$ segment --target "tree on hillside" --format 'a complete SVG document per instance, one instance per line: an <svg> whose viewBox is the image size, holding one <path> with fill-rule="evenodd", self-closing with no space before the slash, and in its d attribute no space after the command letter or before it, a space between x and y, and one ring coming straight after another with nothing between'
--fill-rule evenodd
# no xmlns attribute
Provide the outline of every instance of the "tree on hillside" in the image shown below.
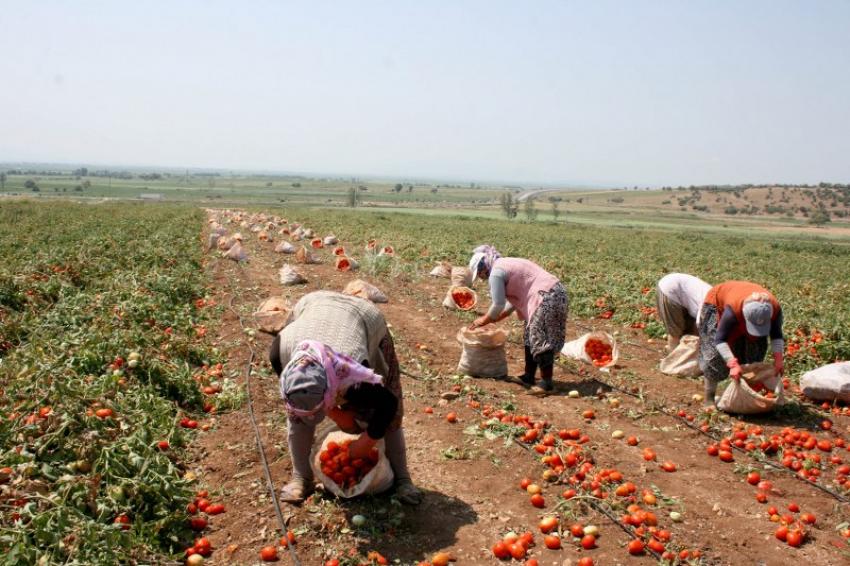
<svg viewBox="0 0 850 566"><path fill-rule="evenodd" d="M560 214L561 210L560 212L558 205L558 202L554 200L551 201L552 213L554 222L558 222Z"/></svg>
<svg viewBox="0 0 850 566"><path fill-rule="evenodd" d="M536 220L538 211L535 206L534 198L527 198L524 202L524 213L528 221L532 222Z"/></svg>
<svg viewBox="0 0 850 566"><path fill-rule="evenodd" d="M7 177L5 172L1 172L3 173L0 173L0 190L5 190L5 182Z"/></svg>
<svg viewBox="0 0 850 566"><path fill-rule="evenodd" d="M820 208L812 214L808 221L811 225L821 226L832 221L829 214L824 208Z"/></svg>
<svg viewBox="0 0 850 566"><path fill-rule="evenodd" d="M501 195L499 199L500 205L506 218L510 219L515 217L517 213L517 206L514 202L511 193L506 192Z"/></svg>
<svg viewBox="0 0 850 566"><path fill-rule="evenodd" d="M403 187L404 186L400 183L396 183L394 187L394 192L399 193L400 193Z"/></svg>
<svg viewBox="0 0 850 566"><path fill-rule="evenodd" d="M357 191L354 187L350 187L347 196L347 200L348 206L353 208L358 206L358 195Z"/></svg>

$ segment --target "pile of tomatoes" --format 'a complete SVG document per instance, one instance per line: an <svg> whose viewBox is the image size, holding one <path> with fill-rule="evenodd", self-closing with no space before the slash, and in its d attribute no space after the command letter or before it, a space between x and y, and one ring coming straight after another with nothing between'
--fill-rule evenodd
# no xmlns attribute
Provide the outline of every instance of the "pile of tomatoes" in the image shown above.
<svg viewBox="0 0 850 566"><path fill-rule="evenodd" d="M470 310L476 305L476 298L473 291L465 287L454 287L451 291L452 299L457 307L462 310Z"/></svg>
<svg viewBox="0 0 850 566"><path fill-rule="evenodd" d="M379 460L379 451L374 447L365 458L352 459L349 453L350 440L338 443L333 441L328 442L325 448L319 455L319 459L322 464L322 472L340 486L347 489L359 483L375 466Z"/></svg>
<svg viewBox="0 0 850 566"><path fill-rule="evenodd" d="M612 354L613 350L610 344L601 340L594 338L586 340L585 347L585 351L591 359L594 366L599 367L603 367L609 364L612 360Z"/></svg>

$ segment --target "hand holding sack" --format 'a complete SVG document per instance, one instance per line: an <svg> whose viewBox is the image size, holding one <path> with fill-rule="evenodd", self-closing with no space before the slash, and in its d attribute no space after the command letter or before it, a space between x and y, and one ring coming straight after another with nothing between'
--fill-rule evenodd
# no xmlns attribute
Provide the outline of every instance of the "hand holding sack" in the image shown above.
<svg viewBox="0 0 850 566"><path fill-rule="evenodd" d="M761 362L739 366L741 374L740 379L733 379L729 384L717 403L717 408L725 412L739 414L757 414L769 412L776 406L784 403L782 379L775 374L773 364Z"/></svg>
<svg viewBox="0 0 850 566"><path fill-rule="evenodd" d="M343 498L352 498L360 495L381 493L392 487L394 478L390 463L385 453L384 439L379 440L375 447L377 453L376 457L356 460L347 456L347 449L340 448L357 439L359 436L338 431L329 433L319 446L314 449L310 459L315 476L329 492ZM361 478L359 471L368 470Z"/></svg>

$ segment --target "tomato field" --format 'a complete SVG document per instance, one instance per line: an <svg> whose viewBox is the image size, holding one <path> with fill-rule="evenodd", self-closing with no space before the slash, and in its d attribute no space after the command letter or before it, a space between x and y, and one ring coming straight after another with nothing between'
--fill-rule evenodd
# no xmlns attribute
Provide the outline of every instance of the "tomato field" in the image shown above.
<svg viewBox="0 0 850 566"><path fill-rule="evenodd" d="M236 214L181 205L33 203L9 202L0 207L0 559L1 564L250 564L268 562L335 565L391 564L722 564L847 563L850 532L850 413L845 406L820 406L795 394L803 370L850 357L850 285L846 276L850 247L841 241L740 236L325 209L264 209ZM405 428L413 480L426 494L420 507L403 507L390 493L346 501L318 492L300 507L283 506L284 528L276 520L244 400L251 394L270 474L278 490L289 477L285 419L276 377L265 359L271 336L258 331L251 315L265 298L280 295L293 303L309 290L341 288L362 277L386 292L390 302L380 306L391 326L404 375ZM685 271L712 282L736 278L755 280L773 291L785 310L789 404L770 416L740 418L700 412L701 382L658 373L664 331L654 316L654 282L669 271ZM605 371L571 360L559 359L553 396L531 398L515 380L472 379L455 373L460 350L454 334L487 308L486 291L478 282L479 303L469 312L441 307L449 281L426 276L439 260L465 266L472 247L490 242L506 255L531 258L561 278L570 295L569 340L591 330L607 331L619 341L619 360ZM339 238L339 245L310 246L322 263L296 266L308 278L305 284L284 288L277 270L292 259L273 250L294 221ZM234 262L204 247L211 220L243 236L248 262ZM511 319L508 358L511 376L522 371L521 324ZM358 270L337 269L333 258L338 247L357 262ZM601 367L611 351L592 346ZM276 224L262 238L253 225Z"/></svg>

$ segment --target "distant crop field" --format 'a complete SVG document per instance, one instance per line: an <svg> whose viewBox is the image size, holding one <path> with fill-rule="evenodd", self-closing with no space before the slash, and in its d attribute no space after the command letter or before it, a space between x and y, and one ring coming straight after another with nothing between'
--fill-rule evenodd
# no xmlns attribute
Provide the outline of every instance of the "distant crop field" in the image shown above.
<svg viewBox="0 0 850 566"><path fill-rule="evenodd" d="M314 228L335 231L341 238L354 241L374 238L391 243L404 258L425 267L440 259L464 266L474 245L492 243L504 254L532 259L564 280L571 295L571 315L592 318L612 310L612 321L628 324L646 323L649 335L661 336L661 324L641 312L641 308L654 306L654 285L663 274L676 271L694 274L713 284L736 278L755 281L771 289L783 305L786 334L791 341L818 330L827 338L814 349L799 353L789 362L790 370L802 370L836 359L850 359L850 281L847 277L847 267L850 263L850 242L801 237L780 237L765 233L725 235L708 232L609 227L579 224L532 223L461 216L431 216L412 213L368 212L326 209L319 211L292 211L296 217L310 217Z"/></svg>

